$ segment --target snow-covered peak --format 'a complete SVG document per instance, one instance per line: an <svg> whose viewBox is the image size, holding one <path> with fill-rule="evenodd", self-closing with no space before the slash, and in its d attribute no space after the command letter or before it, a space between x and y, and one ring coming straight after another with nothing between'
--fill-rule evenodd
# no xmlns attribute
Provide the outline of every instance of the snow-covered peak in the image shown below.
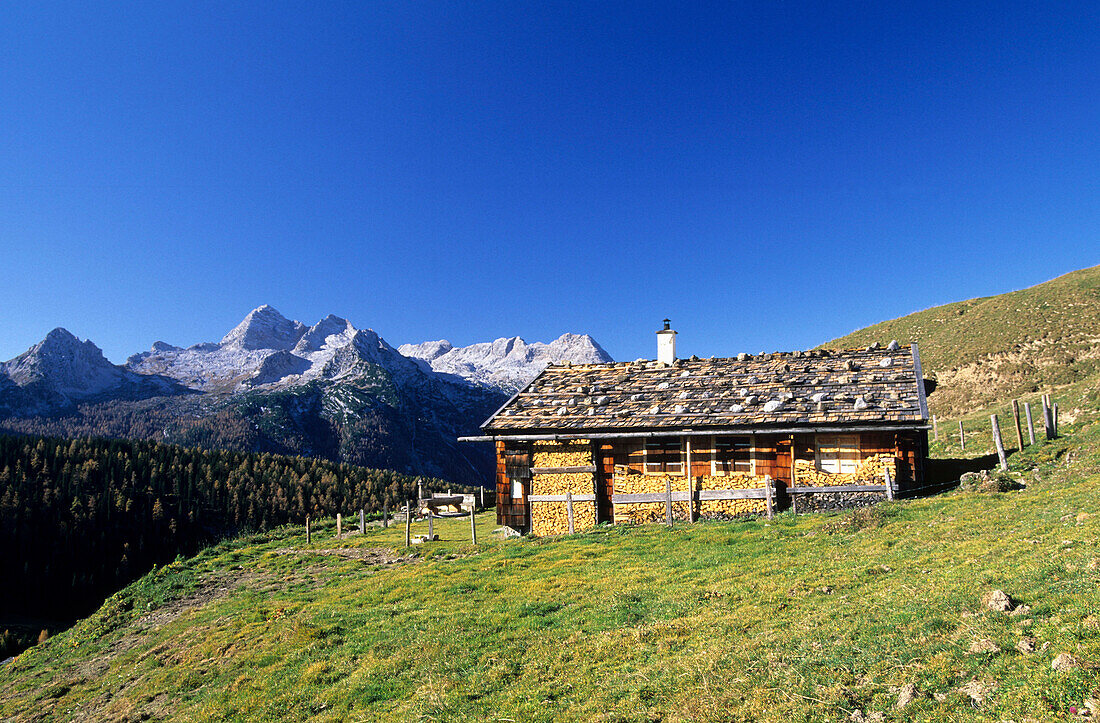
<svg viewBox="0 0 1100 723"><path fill-rule="evenodd" d="M427 361L434 371L462 377L474 383L507 391L514 391L532 379L548 365L567 361L578 364L605 363L613 360L591 336L566 333L548 344L540 342L529 343L520 337L501 338L491 342L478 343L465 347L452 347L449 342L430 342L402 345L399 350L405 355Z"/></svg>
<svg viewBox="0 0 1100 723"><path fill-rule="evenodd" d="M307 327L299 322L288 320L270 305L263 305L250 312L243 321L221 339L221 346L247 351L264 349L281 350L290 350L307 331Z"/></svg>
<svg viewBox="0 0 1100 723"><path fill-rule="evenodd" d="M313 326L308 329L294 347L294 354L307 354L321 350L327 343L331 345L349 342L356 330L347 320L330 314ZM329 340L331 336L338 336L340 339Z"/></svg>
<svg viewBox="0 0 1100 723"><path fill-rule="evenodd" d="M419 344L404 344L398 347L398 351L405 356L430 361L439 357L454 348L452 344L444 338L443 340L423 342Z"/></svg>

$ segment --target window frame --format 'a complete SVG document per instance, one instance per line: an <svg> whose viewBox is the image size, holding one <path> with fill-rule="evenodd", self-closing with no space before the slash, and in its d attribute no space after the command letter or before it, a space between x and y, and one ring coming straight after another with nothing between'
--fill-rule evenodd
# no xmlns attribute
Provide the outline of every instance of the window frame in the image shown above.
<svg viewBox="0 0 1100 723"><path fill-rule="evenodd" d="M642 446L643 458L643 474L654 476L666 475L673 476L685 476L686 457L683 438L677 437L653 437L645 439ZM669 449L674 442L677 447L678 461L673 463L665 461L650 462L650 444L656 442L665 442ZM650 469L650 465L664 465L665 469L655 471ZM679 467L679 471L672 471L667 468L674 464ZM668 454L668 449L664 449L661 454Z"/></svg>
<svg viewBox="0 0 1100 723"><path fill-rule="evenodd" d="M862 460L862 445L861 434L828 434L815 436L815 470L829 474L849 474L857 471ZM847 450L854 449L855 455L854 459L845 459L841 451ZM835 462L835 470L830 468ZM851 467L846 469L847 464Z"/></svg>
<svg viewBox="0 0 1100 723"><path fill-rule="evenodd" d="M731 477L737 474L743 474L756 475L756 442L755 435L714 435L710 437L711 476L720 477ZM737 469L737 459L732 459L733 469L727 471L718 469L718 439L742 439L747 440L748 464L748 469Z"/></svg>

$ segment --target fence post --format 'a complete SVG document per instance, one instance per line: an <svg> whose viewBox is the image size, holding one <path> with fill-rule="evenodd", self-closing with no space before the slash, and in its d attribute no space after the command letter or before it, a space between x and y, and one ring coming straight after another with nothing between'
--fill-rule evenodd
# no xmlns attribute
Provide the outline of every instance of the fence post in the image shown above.
<svg viewBox="0 0 1100 723"><path fill-rule="evenodd" d="M411 528L412 506L411 500L409 501L406 508L405 531L405 546L407 547L411 545Z"/></svg>
<svg viewBox="0 0 1100 723"><path fill-rule="evenodd" d="M416 481L417 481L417 500L419 505L419 501L423 499L423 487L422 483L421 478L418 477Z"/></svg>
<svg viewBox="0 0 1100 723"><path fill-rule="evenodd" d="M767 517L769 520L773 519L773 499L774 495L772 479L769 474L765 476L764 485L765 483L765 497Z"/></svg>
<svg viewBox="0 0 1100 723"><path fill-rule="evenodd" d="M1022 450L1024 446L1019 405L1018 400L1013 400L1012 405L1015 427L1018 445L1018 450Z"/></svg>
<svg viewBox="0 0 1100 723"><path fill-rule="evenodd" d="M568 526L568 530L569 534L574 534L575 530L574 515L574 511L571 491L566 491L566 502Z"/></svg>
<svg viewBox="0 0 1100 723"><path fill-rule="evenodd" d="M383 528L388 528L389 514L388 499L384 499L383 506Z"/></svg>
<svg viewBox="0 0 1100 723"><path fill-rule="evenodd" d="M336 537L340 538L342 534L342 518L340 513L337 513L336 518Z"/></svg>
<svg viewBox="0 0 1100 723"><path fill-rule="evenodd" d="M428 513L428 541L434 541L435 538L434 533L434 514L431 508L429 506Z"/></svg>
<svg viewBox="0 0 1100 723"><path fill-rule="evenodd" d="M694 509L696 493L695 486L695 479L690 474L687 476L688 484L688 499L687 503L688 509L688 519L689 523L695 523L695 509Z"/></svg>
<svg viewBox="0 0 1100 723"><path fill-rule="evenodd" d="M997 415L995 413L991 418L993 436L1002 471L1007 471L1008 467Z"/></svg>
<svg viewBox="0 0 1100 723"><path fill-rule="evenodd" d="M310 517L308 514L306 517L306 528L307 544L311 544L311 522Z"/></svg>
<svg viewBox="0 0 1100 723"><path fill-rule="evenodd" d="M892 477L888 468L884 468L884 480L886 495L887 499L891 501L895 499L894 485Z"/></svg>
<svg viewBox="0 0 1100 723"><path fill-rule="evenodd" d="M473 545L477 545L477 536L476 529L475 512L474 507L475 506L471 505L470 514L470 521L471 541Z"/></svg>
<svg viewBox="0 0 1100 723"><path fill-rule="evenodd" d="M1029 436L1029 445L1034 445L1035 443L1034 427L1031 407L1029 403L1025 402L1025 408L1028 432Z"/></svg>
<svg viewBox="0 0 1100 723"><path fill-rule="evenodd" d="M365 534L365 511L362 507L359 512L359 530L360 534Z"/></svg>
<svg viewBox="0 0 1100 723"><path fill-rule="evenodd" d="M1045 434L1048 440L1054 439L1055 433L1053 419L1053 414L1048 395L1043 395L1043 411Z"/></svg>
<svg viewBox="0 0 1100 723"><path fill-rule="evenodd" d="M483 485L479 488L480 490L480 505L483 510L485 507L484 493L485 489Z"/></svg>
<svg viewBox="0 0 1100 723"><path fill-rule="evenodd" d="M933 425L934 437L934 441L938 441L938 421L937 417L934 413L932 417Z"/></svg>
<svg viewBox="0 0 1100 723"><path fill-rule="evenodd" d="M666 497L665 501L666 513L666 522L670 529L673 525L672 498L671 485L671 478L666 475Z"/></svg>
<svg viewBox="0 0 1100 723"><path fill-rule="evenodd" d="M1058 436L1058 403L1054 402L1052 406L1052 418L1053 422L1052 424L1055 438Z"/></svg>
<svg viewBox="0 0 1100 723"><path fill-rule="evenodd" d="M959 429L960 442L960 446L961 450L965 451L965 437L962 420L960 419L958 423Z"/></svg>

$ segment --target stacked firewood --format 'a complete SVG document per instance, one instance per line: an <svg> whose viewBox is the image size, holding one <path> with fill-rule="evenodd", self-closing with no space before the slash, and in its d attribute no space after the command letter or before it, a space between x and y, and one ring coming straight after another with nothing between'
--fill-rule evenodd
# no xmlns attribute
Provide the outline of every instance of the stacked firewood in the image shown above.
<svg viewBox="0 0 1100 723"><path fill-rule="evenodd" d="M692 482L686 477L675 475L646 475L625 467L616 467L613 485L615 494L666 493L666 480L671 482L673 492L690 490ZM621 522L639 524L662 521L666 519L666 503L662 500L657 502L635 503L614 503L614 517L616 524ZM683 501L675 501L673 505L673 519L688 519L689 512L688 503Z"/></svg>
<svg viewBox="0 0 1100 723"><path fill-rule="evenodd" d="M571 443L539 442L533 448L532 467L553 468L587 466L592 465L592 455L587 442ZM590 473L538 473L532 475L530 495L565 495L568 491L574 495L594 495L594 475ZM541 536L564 534L569 532L567 502L531 502L531 533ZM578 531L596 526L596 510L594 501L573 501L574 530Z"/></svg>
<svg viewBox="0 0 1100 723"><path fill-rule="evenodd" d="M760 500L723 500L701 501L699 505L699 516L704 518L711 517L730 517L742 515L762 514L766 512L766 500ZM742 489L754 489L765 488L765 478L747 474L735 474L728 476L707 476L698 478L697 488L703 490Z"/></svg>
<svg viewBox="0 0 1100 723"><path fill-rule="evenodd" d="M884 484L884 470L889 470L892 479L896 479L897 471L897 460L892 454L877 454L863 460L854 472L844 473L831 473L818 470L812 460L795 460L795 485L812 487L823 486L834 486L856 484Z"/></svg>

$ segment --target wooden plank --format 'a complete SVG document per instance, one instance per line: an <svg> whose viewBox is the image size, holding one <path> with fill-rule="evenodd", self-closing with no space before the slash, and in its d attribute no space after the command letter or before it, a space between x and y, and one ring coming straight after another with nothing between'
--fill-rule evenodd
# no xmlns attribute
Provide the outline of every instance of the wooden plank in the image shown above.
<svg viewBox="0 0 1100 723"><path fill-rule="evenodd" d="M595 465L587 465L583 466L547 467L530 467L530 474L561 474L584 473L594 473L598 470Z"/></svg>
<svg viewBox="0 0 1100 723"><path fill-rule="evenodd" d="M963 423L961 418L958 423L960 440L960 446L961 450L965 451L965 435L963 427Z"/></svg>
<svg viewBox="0 0 1100 723"><path fill-rule="evenodd" d="M787 490L788 494L794 495L845 492L886 492L886 485L853 485L842 485L822 487L792 487Z"/></svg>
<svg viewBox="0 0 1100 723"><path fill-rule="evenodd" d="M739 489L715 490L699 490L699 501L736 500L759 499L767 499L767 487L763 488Z"/></svg>
<svg viewBox="0 0 1100 723"><path fill-rule="evenodd" d="M528 502L568 502L567 498L570 494L572 500L578 502L594 502L597 497L593 494L574 494L568 493L564 495L532 495L528 496ZM662 495L659 499L663 499Z"/></svg>
<svg viewBox="0 0 1100 723"><path fill-rule="evenodd" d="M736 500L747 499L766 499L766 488L753 488L751 489L704 490L697 491L697 497L687 491L671 491L671 501L689 501L694 497L700 501ZM660 503L668 500L668 493L626 493L613 495L612 500L614 504Z"/></svg>

